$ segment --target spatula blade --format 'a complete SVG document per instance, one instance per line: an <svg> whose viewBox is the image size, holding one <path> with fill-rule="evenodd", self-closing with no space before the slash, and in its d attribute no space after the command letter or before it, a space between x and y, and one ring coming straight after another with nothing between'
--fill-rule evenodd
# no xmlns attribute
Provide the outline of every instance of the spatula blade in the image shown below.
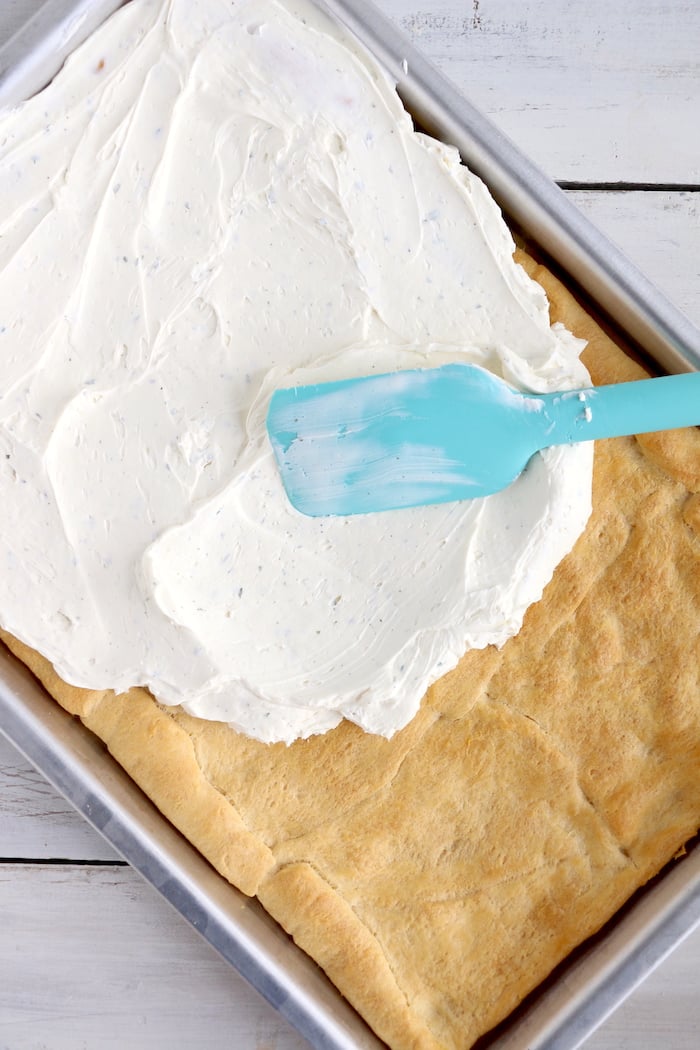
<svg viewBox="0 0 700 1050"><path fill-rule="evenodd" d="M526 416L523 396L477 365L452 364L436 368L412 370L277 390L271 400L267 418L267 429L287 495L295 508L308 516L349 515L476 498L492 494L514 481L537 446L528 426L514 427L513 418Z"/></svg>

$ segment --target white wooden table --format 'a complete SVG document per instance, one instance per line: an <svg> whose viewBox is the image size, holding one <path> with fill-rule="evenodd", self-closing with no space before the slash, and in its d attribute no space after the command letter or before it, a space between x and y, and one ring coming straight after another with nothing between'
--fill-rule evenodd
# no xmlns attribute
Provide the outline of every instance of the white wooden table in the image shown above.
<svg viewBox="0 0 700 1050"><path fill-rule="evenodd" d="M696 0L632 0L618 5L602 0L573 4L542 0L381 0L381 4L450 77L551 175L563 184L576 202L700 325L700 3ZM90 829L9 744L0 738L0 1050L146 1050L194 1047L245 1050L301 1050L306 1044ZM700 930L688 938L586 1044L592 1050L695 1050L700 1044ZM0 38L5 38L41 0L1 0Z"/></svg>

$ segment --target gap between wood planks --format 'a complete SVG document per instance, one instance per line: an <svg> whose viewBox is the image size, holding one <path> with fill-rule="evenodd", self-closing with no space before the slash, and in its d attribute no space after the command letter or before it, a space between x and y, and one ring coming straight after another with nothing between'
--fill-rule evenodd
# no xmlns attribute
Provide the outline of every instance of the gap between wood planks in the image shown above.
<svg viewBox="0 0 700 1050"><path fill-rule="evenodd" d="M131 867L127 861L119 859L108 860L102 859L48 858L18 857L0 857L0 866L5 865L57 866L104 867Z"/></svg>
<svg viewBox="0 0 700 1050"><path fill-rule="evenodd" d="M617 181L607 182L559 180L555 180L560 189L567 191L614 192L700 192L700 183L665 183L643 182Z"/></svg>

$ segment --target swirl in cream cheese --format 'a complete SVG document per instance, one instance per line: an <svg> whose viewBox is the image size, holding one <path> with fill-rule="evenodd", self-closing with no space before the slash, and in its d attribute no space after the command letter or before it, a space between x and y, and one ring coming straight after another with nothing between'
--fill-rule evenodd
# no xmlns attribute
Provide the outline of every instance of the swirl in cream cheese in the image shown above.
<svg viewBox="0 0 700 1050"><path fill-rule="evenodd" d="M545 391L585 384L579 341L549 321L545 295L512 260L513 242L490 195L450 148L415 132L391 84L369 55L311 6L302 3L132 0L81 47L46 91L0 119L0 191L5 204L0 245L0 553L4 566L0 623L48 657L64 679L79 686L123 690L141 683L165 704L180 704L197 717L222 720L263 741L289 740L330 729L344 717L387 737L411 719L427 686L456 663L466 648L506 642L580 533L590 512L591 447L557 448L538 456L511 489L483 500L345 519L305 519L287 503L264 430L265 407L273 386L458 360L476 361L525 389Z"/></svg>

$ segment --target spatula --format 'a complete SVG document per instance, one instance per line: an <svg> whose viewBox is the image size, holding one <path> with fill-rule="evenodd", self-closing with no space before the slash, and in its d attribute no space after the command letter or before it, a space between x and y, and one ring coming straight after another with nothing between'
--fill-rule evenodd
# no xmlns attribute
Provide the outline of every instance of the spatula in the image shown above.
<svg viewBox="0 0 700 1050"><path fill-rule="evenodd" d="M286 492L293 506L308 516L348 515L475 498L495 493L515 480L535 453L549 446L700 424L700 372L580 390L544 394L520 393L480 366L453 362L442 367L411 370L277 390L271 398L266 425Z"/></svg>

